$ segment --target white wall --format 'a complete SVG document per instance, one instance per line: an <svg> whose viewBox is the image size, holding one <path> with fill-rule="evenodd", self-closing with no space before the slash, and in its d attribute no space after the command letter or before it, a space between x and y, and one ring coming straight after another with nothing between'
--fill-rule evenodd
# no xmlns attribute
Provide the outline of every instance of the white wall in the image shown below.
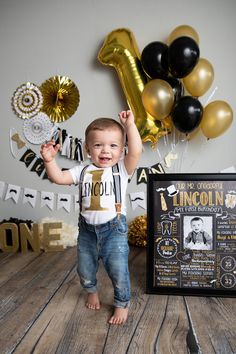
<svg viewBox="0 0 236 354"><path fill-rule="evenodd" d="M0 107L1 116L0 141L0 180L8 184L13 184L38 190L72 194L77 192L75 187L65 187L53 185L49 181L40 179L37 174L29 171L22 162L12 156L9 146L9 130L14 127L22 136L22 127L23 121L14 114L11 108L11 98L15 89L20 85L28 81L39 85L45 80L54 75L66 75L74 81L80 90L81 100L77 112L60 126L78 137L83 137L84 130L88 123L98 116L109 116L115 118L120 110L127 108L126 100L114 69L100 64L97 59L97 54L107 34L117 28L125 27L131 29L137 41L140 51L149 43L156 40L164 42L175 27L182 24L187 24L195 28L199 35L201 56L208 59L214 67L215 77L212 87L201 100L204 105L212 92L216 92L211 100L224 99L236 112L235 95L235 42L236 24L235 20L236 6L235 0L177 0L148 0L144 1L138 0L85 0L0 0L0 27L1 61L0 72L1 84ZM219 138L208 141L201 133L184 146L186 153L184 160L180 151L177 170L185 172L216 172L236 164L234 143L235 139L235 120L229 130ZM16 217L36 221L47 216L62 219L73 224L77 224L77 212L71 211L70 215L65 210L51 211L46 207L41 208L38 200L35 209L28 204L23 205L20 198L18 205L11 200L0 200L0 221L5 218ZM144 152L139 166L151 166L159 161L159 156L168 146L168 142L160 141L157 149L152 149L149 143L144 144ZM144 183L137 186L135 175L128 188L128 194L133 191L147 191ZM144 214L145 210L139 208L134 211L130 210L128 220L132 219L135 215ZM61 157L57 160L62 167L69 167L73 163ZM39 147L28 143L34 151L39 152Z"/></svg>

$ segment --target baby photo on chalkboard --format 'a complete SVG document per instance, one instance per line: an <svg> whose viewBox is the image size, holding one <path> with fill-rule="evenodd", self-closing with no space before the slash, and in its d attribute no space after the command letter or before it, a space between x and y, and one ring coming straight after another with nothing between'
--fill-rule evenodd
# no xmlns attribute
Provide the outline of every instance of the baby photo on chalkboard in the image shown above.
<svg viewBox="0 0 236 354"><path fill-rule="evenodd" d="M184 215L183 218L183 222L184 244L184 248L194 250L213 250L213 216L188 215Z"/></svg>

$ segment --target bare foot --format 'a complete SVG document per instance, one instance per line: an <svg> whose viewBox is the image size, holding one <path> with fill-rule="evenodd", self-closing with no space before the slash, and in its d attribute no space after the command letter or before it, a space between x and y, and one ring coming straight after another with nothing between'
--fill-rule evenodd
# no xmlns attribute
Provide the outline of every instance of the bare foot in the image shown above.
<svg viewBox="0 0 236 354"><path fill-rule="evenodd" d="M128 308L122 308L116 307L113 316L110 318L109 323L112 324L119 324L117 325L123 324L125 323L128 317Z"/></svg>
<svg viewBox="0 0 236 354"><path fill-rule="evenodd" d="M85 304L87 308L94 310L99 310L100 308L100 303L99 298L97 293L88 293L86 304Z"/></svg>

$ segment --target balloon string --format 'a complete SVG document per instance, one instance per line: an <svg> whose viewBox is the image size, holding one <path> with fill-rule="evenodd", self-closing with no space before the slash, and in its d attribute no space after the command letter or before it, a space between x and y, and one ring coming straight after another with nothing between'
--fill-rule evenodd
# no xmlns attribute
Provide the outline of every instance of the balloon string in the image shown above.
<svg viewBox="0 0 236 354"><path fill-rule="evenodd" d="M172 144L171 142L172 150L173 150L176 145L176 130L174 127L172 134L173 134L172 137Z"/></svg>
<svg viewBox="0 0 236 354"><path fill-rule="evenodd" d="M168 134L167 129L163 123L162 122L161 120L161 125L162 129L165 133L164 137L163 135L164 144L165 148L167 146L166 135ZM159 161L162 162L164 158L163 157L158 147L158 143L156 149L159 157Z"/></svg>
<svg viewBox="0 0 236 354"><path fill-rule="evenodd" d="M203 141L199 147L198 154L198 156L200 156L203 149L207 144L209 140L207 138L204 142ZM194 165L196 161L196 159L194 159L191 164L188 168L189 171Z"/></svg>
<svg viewBox="0 0 236 354"><path fill-rule="evenodd" d="M183 150L182 156L180 160L181 161L180 164L180 169L179 169L181 173L181 171L183 166L183 162L188 149L188 147L189 141L187 140L185 140L185 145L184 152Z"/></svg>
<svg viewBox="0 0 236 354"><path fill-rule="evenodd" d="M205 104L206 106L208 103L214 95L218 88L217 86L216 86L208 98Z"/></svg>
<svg viewBox="0 0 236 354"><path fill-rule="evenodd" d="M158 147L157 146L157 151L160 161L161 163L162 161L162 156L160 152Z"/></svg>
<svg viewBox="0 0 236 354"><path fill-rule="evenodd" d="M168 138L168 131L164 124L163 124L161 120L161 124L163 131L164 129L165 134L163 138L164 138L164 145L167 146Z"/></svg>
<svg viewBox="0 0 236 354"><path fill-rule="evenodd" d="M178 132L178 141L176 141L174 145L173 143L172 146L171 153L175 151L175 155L176 154L182 157L180 158L176 158L178 159L174 162L173 163L173 172L176 173L180 173L182 169L183 165L183 161L185 156L187 152L188 146L188 141L185 134L184 136L182 133ZM185 146L184 144L185 142Z"/></svg>

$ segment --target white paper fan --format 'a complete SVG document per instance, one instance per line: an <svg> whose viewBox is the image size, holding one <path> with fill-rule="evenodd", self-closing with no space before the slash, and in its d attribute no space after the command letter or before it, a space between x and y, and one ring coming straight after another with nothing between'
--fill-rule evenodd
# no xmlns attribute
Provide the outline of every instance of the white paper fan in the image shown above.
<svg viewBox="0 0 236 354"><path fill-rule="evenodd" d="M41 144L46 141L51 139L52 131L54 125L53 123L45 113L41 112L35 116L26 120L24 120L23 127L23 132L25 137L30 143L35 144Z"/></svg>
<svg viewBox="0 0 236 354"><path fill-rule="evenodd" d="M43 97L41 92L37 85L33 84L34 83L26 82L28 83L24 84L17 88L13 95L12 100L12 106L14 111L17 115L19 117L23 119L27 119L32 117L36 115L40 110L42 106L43 102Z"/></svg>

